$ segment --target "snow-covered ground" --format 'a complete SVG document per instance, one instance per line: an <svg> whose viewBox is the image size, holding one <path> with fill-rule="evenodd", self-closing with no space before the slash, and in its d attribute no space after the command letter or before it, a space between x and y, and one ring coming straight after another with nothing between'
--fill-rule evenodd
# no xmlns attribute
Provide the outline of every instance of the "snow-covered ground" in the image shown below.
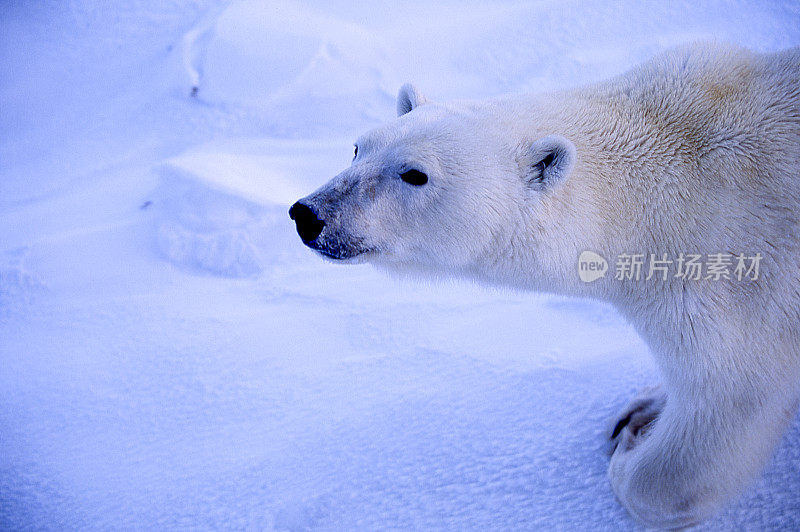
<svg viewBox="0 0 800 532"><path fill-rule="evenodd" d="M0 3L0 529L176 529L180 528L325 529L476 529L613 530L637 528L615 500L606 479L605 430L612 415L639 389L659 379L645 347L613 309L598 303L533 294L499 292L461 283L426 284L390 279L366 266L341 267L321 261L300 244L286 207L348 165L354 137L393 117L396 88L411 79L434 99L488 96L569 86L613 75L671 45L699 38L721 38L764 51L800 44L800 8L795 2L623 2L545 0L531 3L437 2L289 2L185 0L116 2L63 1ZM785 438L764 476L704 529L800 529L800 420Z"/></svg>

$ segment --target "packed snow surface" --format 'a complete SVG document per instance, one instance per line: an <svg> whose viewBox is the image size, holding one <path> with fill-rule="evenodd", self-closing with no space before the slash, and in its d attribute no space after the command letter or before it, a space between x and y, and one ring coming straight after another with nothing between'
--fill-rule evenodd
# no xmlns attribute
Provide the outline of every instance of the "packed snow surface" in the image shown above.
<svg viewBox="0 0 800 532"><path fill-rule="evenodd" d="M433 100L551 90L612 76L674 44L705 38L720 38L764 51L800 44L800 8L794 2L621 2L544 0L530 3L436 2L288 2L184 0L115 3L75 0L61 2L4 2L0 15L0 529L139 529L240 528L288 530L467 529L617 530L638 528L615 500L606 479L606 431L612 415L638 390L659 380L646 347L613 309L600 303L537 294L494 291L458 282L431 283L390 279L367 266L342 267L323 262L300 244L286 207L349 165L354 137L393 117L396 90L412 80ZM703 529L800 529L800 423L793 424L764 475Z"/></svg>

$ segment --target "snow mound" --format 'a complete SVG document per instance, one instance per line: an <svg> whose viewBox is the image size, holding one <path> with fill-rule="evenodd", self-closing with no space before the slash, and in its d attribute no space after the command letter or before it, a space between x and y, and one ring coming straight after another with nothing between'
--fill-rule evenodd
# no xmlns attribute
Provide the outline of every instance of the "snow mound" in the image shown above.
<svg viewBox="0 0 800 532"><path fill-rule="evenodd" d="M169 261L182 266L228 277L249 277L259 274L284 251L275 247L275 238L292 237L293 227L287 215L289 205L332 176L347 163L350 152L349 141L322 142L233 139L197 147L167 160L157 167L160 183L151 200L156 211L156 239L159 250ZM315 175L315 180L301 177Z"/></svg>
<svg viewBox="0 0 800 532"><path fill-rule="evenodd" d="M30 296L33 291L43 287L42 282L28 270L24 263L28 250L27 246L9 251L0 257L0 317L4 316L10 310L30 301Z"/></svg>
<svg viewBox="0 0 800 532"><path fill-rule="evenodd" d="M388 93L382 89L384 75L378 65L382 63L382 44L358 23L318 14L313 10L290 3L269 3L247 0L231 3L216 18L206 19L184 37L184 65L194 85L192 94L201 100L212 104L257 113L277 134L292 135L296 130L319 131L324 124L326 131L353 124L353 117L367 116L374 121L385 118L396 89ZM322 113L309 113L307 109L318 109Z"/></svg>
<svg viewBox="0 0 800 532"><path fill-rule="evenodd" d="M176 166L166 165L161 170L162 184L156 192L154 203L158 211L156 235L158 247L167 259L174 263L230 277L245 277L260 273L263 269L266 243L256 238L260 231L269 225L264 207L220 187L215 187L215 182L206 180L202 174L195 174Z"/></svg>

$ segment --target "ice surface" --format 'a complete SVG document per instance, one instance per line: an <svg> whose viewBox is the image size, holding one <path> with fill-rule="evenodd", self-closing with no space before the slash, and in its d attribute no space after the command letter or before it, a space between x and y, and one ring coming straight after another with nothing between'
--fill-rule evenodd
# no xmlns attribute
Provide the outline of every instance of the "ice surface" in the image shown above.
<svg viewBox="0 0 800 532"><path fill-rule="evenodd" d="M605 430L612 415L638 390L659 378L643 344L613 309L599 303L532 294L493 291L457 282L431 284L390 279L366 266L339 267L320 260L301 245L286 214L288 205L348 165L355 135L393 116L396 89L411 80L433 99L487 96L568 86L613 75L668 46L697 38L721 38L766 51L800 43L800 11L794 3L739 1L725 3L554 1L487 4L479 2L297 2L135 1L120 5L76 0L0 4L0 422L0 528L5 529L479 529L616 530L637 528L616 502L605 478ZM703 529L800 529L800 424L794 423L765 474L737 501Z"/></svg>

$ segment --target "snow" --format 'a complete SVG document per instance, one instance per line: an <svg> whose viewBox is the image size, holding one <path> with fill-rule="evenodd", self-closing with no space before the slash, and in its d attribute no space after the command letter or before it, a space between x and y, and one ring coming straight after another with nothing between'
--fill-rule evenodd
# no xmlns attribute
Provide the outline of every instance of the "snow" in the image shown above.
<svg viewBox="0 0 800 532"><path fill-rule="evenodd" d="M0 4L0 426L0 529L176 529L180 528L327 529L637 529L615 500L606 479L605 431L613 414L638 390L659 379L646 348L628 324L608 305L539 294L494 291L460 282L429 283L391 279L367 266L340 267L320 260L301 245L285 212L291 202L323 183L348 164L356 135L393 117L396 89L411 79L432 99L487 96L568 86L617 74L665 47L697 38L720 38L765 51L800 44L800 9L792 2L659 3L544 0L536 3L416 2L329 3L190 0L112 4L77 1ZM800 529L800 422L794 423L762 478L702 529Z"/></svg>

